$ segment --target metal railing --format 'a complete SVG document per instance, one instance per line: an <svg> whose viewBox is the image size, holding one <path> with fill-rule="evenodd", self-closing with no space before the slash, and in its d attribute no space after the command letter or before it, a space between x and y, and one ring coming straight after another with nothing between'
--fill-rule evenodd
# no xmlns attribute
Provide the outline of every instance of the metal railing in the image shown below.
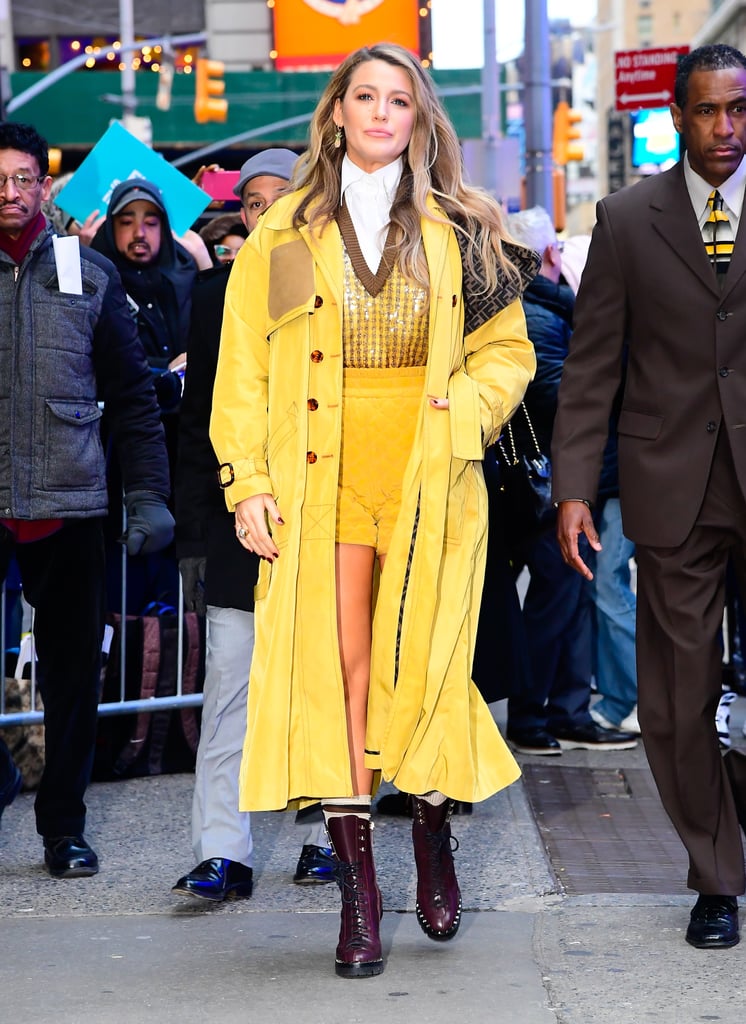
<svg viewBox="0 0 746 1024"><path fill-rule="evenodd" d="M128 699L125 692L126 676L126 643L127 617L124 613L127 606L126 549L122 549L122 614L120 618L119 673L119 700L100 702L97 710L100 717L162 710L201 707L203 699L202 692L183 694L183 661L184 601L182 581L179 576L177 612L178 628L176 679L175 694L144 699ZM0 595L0 649L3 655L3 675L0 681L0 727L25 725L43 722L43 711L36 708L37 697L36 662L33 638L33 609L31 619L31 630L23 635L19 653L19 660L14 673L19 680L24 673L25 666L30 663L29 696L29 710L8 711L6 697L7 630L6 625L7 595L4 581ZM113 628L107 625L104 646L105 650L113 636Z"/></svg>

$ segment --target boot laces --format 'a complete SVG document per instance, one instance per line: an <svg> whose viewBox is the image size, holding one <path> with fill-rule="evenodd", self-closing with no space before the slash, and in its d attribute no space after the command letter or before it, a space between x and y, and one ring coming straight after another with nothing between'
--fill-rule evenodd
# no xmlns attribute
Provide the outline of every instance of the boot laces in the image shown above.
<svg viewBox="0 0 746 1024"><path fill-rule="evenodd" d="M371 937L367 924L369 918L368 909L370 894L365 883L363 865L359 862L340 862L337 867L337 880L340 890L343 909L347 906L351 919L352 933L344 945L353 948L362 948L367 947Z"/></svg>
<svg viewBox="0 0 746 1024"><path fill-rule="evenodd" d="M433 886L432 898L434 903L439 904L443 902L443 891L446 887L444 876L444 868L446 872L453 864L452 855L459 847L459 841L446 827L437 832L425 831L425 837L427 842L428 866Z"/></svg>

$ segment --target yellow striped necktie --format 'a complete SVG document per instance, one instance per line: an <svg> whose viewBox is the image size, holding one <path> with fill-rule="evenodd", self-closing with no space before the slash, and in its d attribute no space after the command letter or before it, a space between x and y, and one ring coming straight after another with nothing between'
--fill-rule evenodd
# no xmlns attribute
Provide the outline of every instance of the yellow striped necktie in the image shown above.
<svg viewBox="0 0 746 1024"><path fill-rule="evenodd" d="M707 200L709 215L704 227L705 247L710 263L720 279L727 273L734 246L733 232L727 215L723 209L723 199L718 190L713 190Z"/></svg>

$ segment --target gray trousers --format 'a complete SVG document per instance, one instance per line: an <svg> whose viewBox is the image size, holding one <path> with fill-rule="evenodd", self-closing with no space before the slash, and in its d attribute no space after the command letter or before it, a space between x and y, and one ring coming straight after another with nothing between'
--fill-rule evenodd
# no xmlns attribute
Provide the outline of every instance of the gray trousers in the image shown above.
<svg viewBox="0 0 746 1024"><path fill-rule="evenodd" d="M196 772L192 811L192 842L197 862L213 858L224 858L252 867L253 848L249 813L238 811L239 770L246 727L248 678L254 643L254 613L208 605L206 620L206 664L201 732L196 761Z"/></svg>

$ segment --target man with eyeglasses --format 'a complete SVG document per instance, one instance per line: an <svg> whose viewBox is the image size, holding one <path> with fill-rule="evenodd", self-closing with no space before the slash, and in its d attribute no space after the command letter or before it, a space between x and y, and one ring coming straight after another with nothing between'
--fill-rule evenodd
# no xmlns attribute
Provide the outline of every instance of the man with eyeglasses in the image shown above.
<svg viewBox="0 0 746 1024"><path fill-rule="evenodd" d="M119 277L109 260L79 245L77 238L57 239L40 209L50 192L47 143L30 125L0 122L0 581L4 579L13 554L19 565L25 596L35 611L34 632L38 662L37 677L44 708L46 766L35 799L36 828L43 840L45 864L56 878L91 876L98 871L98 857L84 837L86 814L84 795L90 776L95 743L104 619L104 549L102 523L107 511L106 468L100 428L104 416L119 459L129 516L124 541L129 554L156 550L171 542L174 522L166 506L169 486L165 446L153 385ZM0 812L13 801L21 782L4 744L0 751Z"/></svg>

